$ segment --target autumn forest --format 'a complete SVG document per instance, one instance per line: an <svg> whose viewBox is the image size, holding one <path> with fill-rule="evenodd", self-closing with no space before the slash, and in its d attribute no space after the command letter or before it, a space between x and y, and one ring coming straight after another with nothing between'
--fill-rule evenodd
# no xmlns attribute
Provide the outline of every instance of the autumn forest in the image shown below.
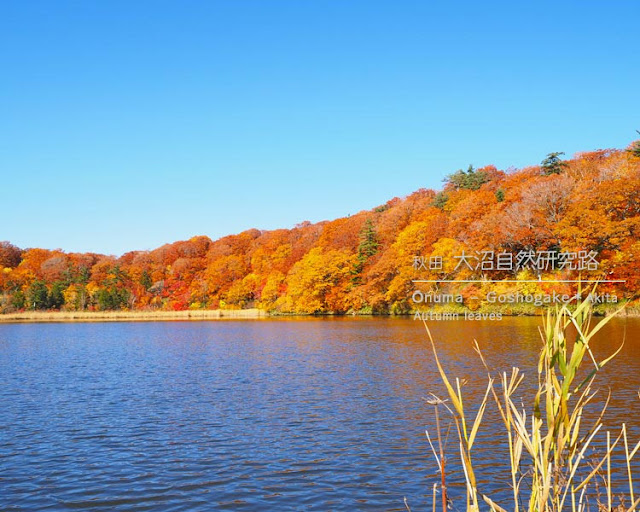
<svg viewBox="0 0 640 512"><path fill-rule="evenodd" d="M303 222L293 228L268 231L253 229L213 241L204 235L168 244L153 250L129 252L119 257L33 248L20 249L9 242L0 243L0 310L4 313L25 310L162 310L259 308L278 314L351 313L403 314L413 310L414 279L505 280L505 284L456 283L423 287L453 290L466 298L492 287L503 290L572 292L575 285L564 283L530 283L542 274L531 268L503 270L489 274L482 268L455 267L455 255L492 251L516 255L526 250L553 253L585 251L596 255L598 267L580 270L581 278L619 280L624 282L600 285L603 291L614 291L624 300L637 303L640 293L640 141L628 149L585 152L564 161L561 153L551 153L541 164L521 169L500 170L492 166L455 171L446 178L442 191L424 189L348 217L316 223ZM443 262L439 269L416 269L417 257ZM545 273L545 279L568 277L570 270L561 268ZM485 306L481 303L466 306L474 308Z"/></svg>

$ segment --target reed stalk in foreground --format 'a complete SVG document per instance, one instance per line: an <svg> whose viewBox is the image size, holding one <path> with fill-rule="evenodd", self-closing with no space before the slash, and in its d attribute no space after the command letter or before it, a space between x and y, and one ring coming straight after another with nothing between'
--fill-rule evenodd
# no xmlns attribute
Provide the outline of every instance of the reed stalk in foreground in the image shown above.
<svg viewBox="0 0 640 512"><path fill-rule="evenodd" d="M468 418L462 391L462 382L459 378L449 379L438 357L436 346L426 322L426 328L440 376L447 390L449 406L439 399L430 402L450 412L456 428L466 489L466 511L480 511L482 502L492 511L558 512L563 511L581 512L587 510L637 510L640 500L634 491L631 461L640 448L640 443L630 448L625 423L613 441L610 432L606 433L606 451L588 469L586 455L603 426L603 417L610 398L603 404L598 419L586 425L584 410L596 395L593 385L598 372L616 356L622 347L607 359L597 360L589 344L611 317L606 317L592 327L591 304L587 299L572 312L567 306L548 311L541 332L542 344L537 371L537 390L532 404L527 409L516 395L525 375L516 367L495 379L489 372L486 391L473 418ZM497 406L502 422L502 431L508 444L512 495L508 503L499 504L479 490L472 455L485 410L491 401ZM626 466L629 508L614 507L611 469L612 455L616 449L622 450ZM427 431L427 436L441 471L442 512L446 512L446 488L443 451L437 454ZM604 482L606 501L602 497L597 478ZM570 329L575 330L575 343L567 343ZM475 348L487 368L476 341ZM441 447L441 433L438 425L438 442Z"/></svg>

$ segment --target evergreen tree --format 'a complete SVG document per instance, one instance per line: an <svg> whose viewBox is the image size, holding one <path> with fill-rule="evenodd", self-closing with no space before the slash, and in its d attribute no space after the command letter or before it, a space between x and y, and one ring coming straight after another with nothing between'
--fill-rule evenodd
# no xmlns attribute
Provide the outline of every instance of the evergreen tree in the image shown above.
<svg viewBox="0 0 640 512"><path fill-rule="evenodd" d="M65 283L58 281L53 284L49 295L48 302L48 307L54 309L60 309L64 304L64 298L63 291L65 288Z"/></svg>
<svg viewBox="0 0 640 512"><path fill-rule="evenodd" d="M459 170L445 178L446 182L452 185L457 189L477 190L486 182L490 181L488 174L486 172L475 170L471 164L467 171Z"/></svg>
<svg viewBox="0 0 640 512"><path fill-rule="evenodd" d="M151 277L149 273L146 269L144 269L140 277L140 283L147 291L153 284L153 282Z"/></svg>
<svg viewBox="0 0 640 512"><path fill-rule="evenodd" d="M130 297L130 292L125 289L121 289L113 287L101 289L95 294L99 310L119 310L126 306Z"/></svg>
<svg viewBox="0 0 640 512"><path fill-rule="evenodd" d="M78 277L78 279L77 277L79 283L85 285L89 282L91 276L90 269L85 266L83 266L79 268Z"/></svg>
<svg viewBox="0 0 640 512"><path fill-rule="evenodd" d="M352 271L353 277L351 281L356 285L361 283L361 274L365 264L368 259L377 253L379 246L376 232L371 219L367 219L364 224L359 234L360 243L359 243L357 251L357 262Z"/></svg>
<svg viewBox="0 0 640 512"><path fill-rule="evenodd" d="M636 141L635 141L630 150L631 153L635 156L640 158L640 140ZM640 133L640 131L636 130L639 135Z"/></svg>
<svg viewBox="0 0 640 512"><path fill-rule="evenodd" d="M441 191L436 194L431 204L433 206L442 210L447 202L449 198L447 194L446 193Z"/></svg>
<svg viewBox="0 0 640 512"><path fill-rule="evenodd" d="M376 232L371 219L367 219L364 224L360 232L359 239L360 237L360 243L358 247L358 260L364 263L369 258L377 253L379 245Z"/></svg>
<svg viewBox="0 0 640 512"><path fill-rule="evenodd" d="M48 308L49 304L49 296L47 287L45 281L39 280L35 280L31 285L28 290L27 296L29 309L38 310L43 310Z"/></svg>
<svg viewBox="0 0 640 512"><path fill-rule="evenodd" d="M544 175L561 174L567 165L567 163L561 160L559 156L564 155L564 152L551 152L541 163L541 165Z"/></svg>
<svg viewBox="0 0 640 512"><path fill-rule="evenodd" d="M25 306L26 298L24 294L21 290L16 290L13 294L11 298L11 303L14 308L19 309L23 309Z"/></svg>

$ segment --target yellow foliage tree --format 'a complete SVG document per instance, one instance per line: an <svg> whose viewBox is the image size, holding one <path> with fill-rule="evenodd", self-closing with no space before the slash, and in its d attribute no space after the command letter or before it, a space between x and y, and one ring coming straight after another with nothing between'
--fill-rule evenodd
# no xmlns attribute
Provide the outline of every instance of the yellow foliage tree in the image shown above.
<svg viewBox="0 0 640 512"><path fill-rule="evenodd" d="M331 312L338 313L345 312L349 307L346 297L350 283L352 272L357 262L357 256L344 251L334 250L323 252L321 248L314 248L305 255L292 269L287 279L287 291L284 297L277 302L282 311L301 313Z"/></svg>

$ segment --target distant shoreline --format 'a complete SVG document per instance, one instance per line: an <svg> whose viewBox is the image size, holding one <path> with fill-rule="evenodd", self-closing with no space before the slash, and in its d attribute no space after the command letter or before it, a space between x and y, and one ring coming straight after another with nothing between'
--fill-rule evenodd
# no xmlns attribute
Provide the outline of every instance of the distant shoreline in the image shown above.
<svg viewBox="0 0 640 512"><path fill-rule="evenodd" d="M373 314L369 313L339 314L324 313L320 314L272 314L265 310L255 308L238 310L219 310L138 311L28 311L0 314L0 323L60 323L83 322L144 322L167 321L249 320L260 319L277 319L299 317L364 317L368 316L383 317L404 317L413 318L416 312L424 310L420 310L403 314ZM543 314L542 310L507 311L499 308L480 308L475 313L499 313L503 318L529 316L538 317ZM461 315L466 311L473 314L470 310L438 308L425 310L439 314L457 313ZM632 307L621 312L620 317L640 317L640 310L636 307ZM615 311L612 309L595 311L596 316L604 316Z"/></svg>
<svg viewBox="0 0 640 512"><path fill-rule="evenodd" d="M0 323L76 322L94 322L129 321L133 322L156 321L179 321L245 319L257 319L269 317L266 311L258 309L245 309L243 310L192 310L170 311L98 311L94 312L84 311L37 311L21 312L0 314Z"/></svg>

